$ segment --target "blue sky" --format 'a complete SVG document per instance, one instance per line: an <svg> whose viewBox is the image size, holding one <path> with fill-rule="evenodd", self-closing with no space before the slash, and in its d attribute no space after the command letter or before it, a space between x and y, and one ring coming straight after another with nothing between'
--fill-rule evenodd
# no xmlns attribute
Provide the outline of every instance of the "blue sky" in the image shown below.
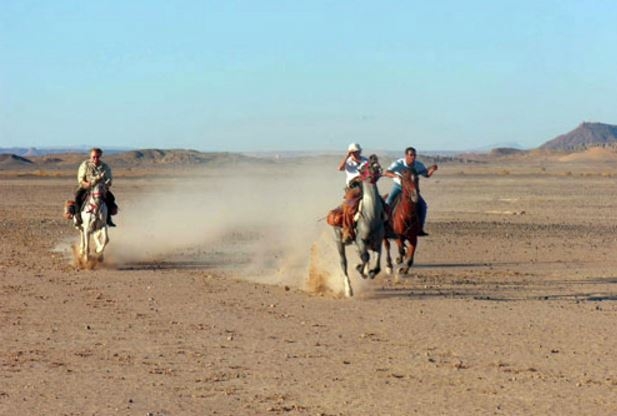
<svg viewBox="0 0 617 416"><path fill-rule="evenodd" d="M129 1L3 0L0 9L0 147L82 145L172 148L191 148L206 151L344 150L350 141L360 142L366 149L398 150L412 144L420 150L462 150L509 142L532 148L577 126L582 120L617 124L617 53L617 2L611 1L284 1Z"/></svg>

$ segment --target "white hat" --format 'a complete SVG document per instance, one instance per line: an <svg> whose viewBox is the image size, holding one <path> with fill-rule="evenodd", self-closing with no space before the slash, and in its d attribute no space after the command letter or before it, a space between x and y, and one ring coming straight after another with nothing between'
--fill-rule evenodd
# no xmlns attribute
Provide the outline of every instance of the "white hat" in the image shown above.
<svg viewBox="0 0 617 416"><path fill-rule="evenodd" d="M351 143L348 147L348 152L361 152L362 150L360 144L356 143Z"/></svg>

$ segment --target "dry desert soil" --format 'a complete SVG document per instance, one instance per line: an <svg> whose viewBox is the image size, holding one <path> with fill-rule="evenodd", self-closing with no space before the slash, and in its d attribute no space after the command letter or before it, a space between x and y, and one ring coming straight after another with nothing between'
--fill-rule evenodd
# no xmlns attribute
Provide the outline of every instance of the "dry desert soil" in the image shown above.
<svg viewBox="0 0 617 416"><path fill-rule="evenodd" d="M422 181L422 191L429 205L428 237L421 239L412 272L398 281L384 273L369 282L351 274L356 297L344 299L331 231L322 219L340 200L343 177L333 166L313 162L174 171L154 168L117 170L113 188L121 208L103 261L91 270L77 266L72 252L79 235L61 215L64 201L70 198L74 183L74 172L0 171L0 415L9 415L479 415L608 415L617 413L617 165L612 162L526 160L471 164L445 163L433 177ZM391 185L383 178L379 184L385 193ZM347 248L353 263L358 260L352 247Z"/></svg>

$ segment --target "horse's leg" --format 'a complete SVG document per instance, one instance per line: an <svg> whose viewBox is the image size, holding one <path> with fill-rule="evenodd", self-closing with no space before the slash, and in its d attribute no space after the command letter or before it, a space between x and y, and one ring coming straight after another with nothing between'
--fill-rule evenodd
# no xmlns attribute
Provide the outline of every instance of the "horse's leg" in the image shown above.
<svg viewBox="0 0 617 416"><path fill-rule="evenodd" d="M82 227L79 231L80 233L80 245L79 254L82 258L85 254L85 246L86 248L85 239L85 231Z"/></svg>
<svg viewBox="0 0 617 416"><path fill-rule="evenodd" d="M101 254L104 250L109 241L108 232L107 227L105 226L99 230L95 233L96 251L97 254Z"/></svg>
<svg viewBox="0 0 617 416"><path fill-rule="evenodd" d="M80 254L84 260L88 260L89 253L90 233L90 215L82 212L81 238Z"/></svg>
<svg viewBox="0 0 617 416"><path fill-rule="evenodd" d="M381 243L380 243L375 251L376 255L376 261L375 266L373 269L369 270L369 276L371 279L375 279L373 278L380 273L381 269L380 270L381 254Z"/></svg>
<svg viewBox="0 0 617 416"><path fill-rule="evenodd" d="M356 266L357 271L360 273L363 278L367 277L368 270L370 258L366 241L365 241L360 238L356 240L358 251L359 258L360 256L361 263Z"/></svg>
<svg viewBox="0 0 617 416"><path fill-rule="evenodd" d="M351 286L349 277L347 271L347 262L345 250L345 245L342 239L342 231L340 227L335 227L334 230L336 243L339 254L340 260L340 264L343 274L345 296L349 297L353 296L353 291Z"/></svg>
<svg viewBox="0 0 617 416"><path fill-rule="evenodd" d="M90 260L89 259L90 251L90 242L91 234L89 228L90 227L85 226L86 224L84 221L84 229L83 233L84 243L83 256L86 261Z"/></svg>
<svg viewBox="0 0 617 416"><path fill-rule="evenodd" d="M398 249L398 255L395 260L396 264L401 264L405 255L405 241L404 237L400 237L396 238L396 240L397 245Z"/></svg>
<svg viewBox="0 0 617 416"><path fill-rule="evenodd" d="M405 264L404 270L404 274L407 274L414 262L414 258L415 252L417 245L417 235L412 235L414 236L409 237L408 242L409 240L409 246L407 250L407 254Z"/></svg>
<svg viewBox="0 0 617 416"><path fill-rule="evenodd" d="M384 243L384 247L386 254L386 270L387 274L392 274L393 269L391 256L390 253L390 242L388 238L384 238L383 245Z"/></svg>

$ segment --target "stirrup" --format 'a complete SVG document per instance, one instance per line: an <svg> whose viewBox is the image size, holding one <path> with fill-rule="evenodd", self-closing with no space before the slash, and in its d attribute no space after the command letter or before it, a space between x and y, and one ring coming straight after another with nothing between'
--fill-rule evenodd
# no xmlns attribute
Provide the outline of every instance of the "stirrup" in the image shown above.
<svg viewBox="0 0 617 416"><path fill-rule="evenodd" d="M341 238L343 243L349 243L354 241L354 239L353 234L346 230L343 230Z"/></svg>

